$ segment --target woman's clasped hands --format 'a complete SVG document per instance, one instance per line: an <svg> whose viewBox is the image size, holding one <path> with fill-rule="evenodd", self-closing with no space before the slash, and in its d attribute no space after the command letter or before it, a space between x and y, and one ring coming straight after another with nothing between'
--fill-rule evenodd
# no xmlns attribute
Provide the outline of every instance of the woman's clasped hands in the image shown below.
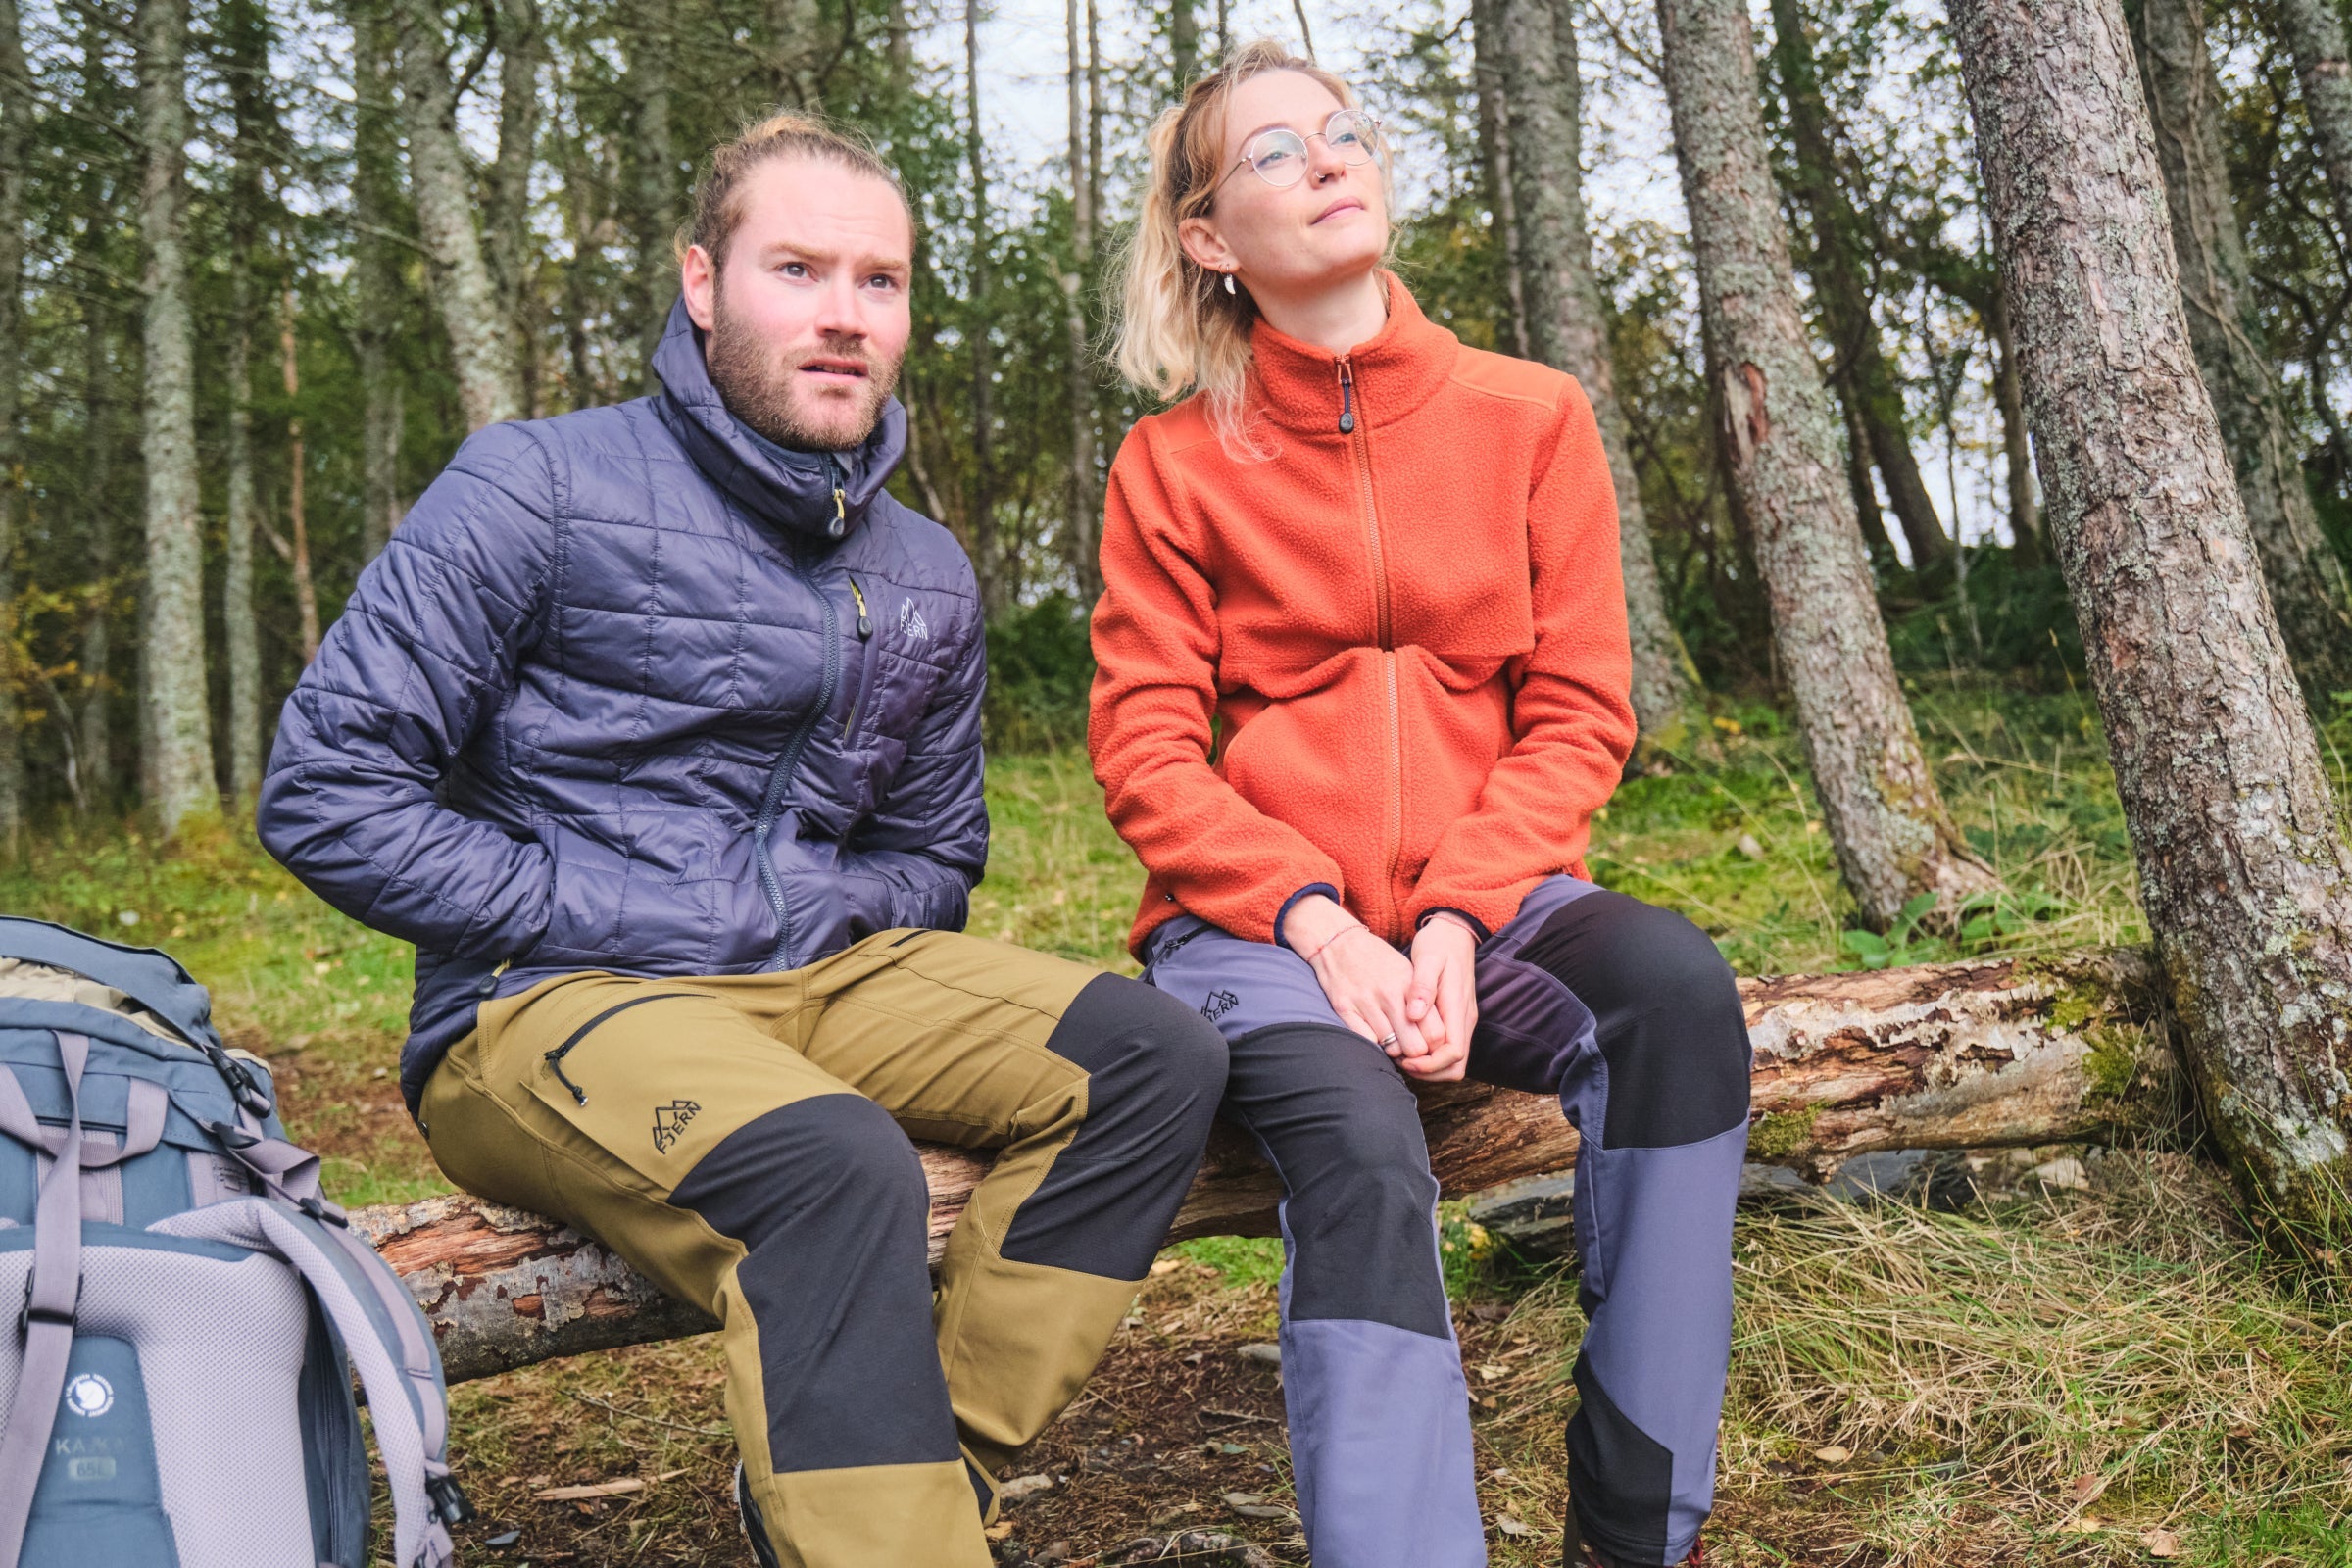
<svg viewBox="0 0 2352 1568"><path fill-rule="evenodd" d="M1304 956L1340 1020L1381 1048L1408 1076L1434 1082L1461 1079L1477 1015L1474 971L1477 937L1467 923L1444 911L1430 917L1415 936L1408 956L1381 939L1328 896L1318 894L1298 902L1285 920L1285 935L1293 949Z"/></svg>

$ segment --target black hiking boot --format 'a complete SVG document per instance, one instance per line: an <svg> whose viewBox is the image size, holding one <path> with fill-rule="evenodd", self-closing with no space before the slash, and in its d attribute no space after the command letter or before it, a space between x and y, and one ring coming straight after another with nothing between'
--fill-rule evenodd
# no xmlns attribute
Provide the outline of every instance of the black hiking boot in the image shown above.
<svg viewBox="0 0 2352 1568"><path fill-rule="evenodd" d="M749 1543L756 1562L762 1568L780 1568L780 1561L764 1528L762 1519L749 1485L747 1472L739 1460L735 1470L734 1491L742 1530Z"/></svg>

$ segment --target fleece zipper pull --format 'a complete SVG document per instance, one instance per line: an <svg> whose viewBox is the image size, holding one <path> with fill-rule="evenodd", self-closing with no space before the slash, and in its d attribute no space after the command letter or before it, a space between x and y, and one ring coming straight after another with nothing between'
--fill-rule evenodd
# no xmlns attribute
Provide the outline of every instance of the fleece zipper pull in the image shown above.
<svg viewBox="0 0 2352 1568"><path fill-rule="evenodd" d="M827 523L828 535L836 540L844 536L847 526L846 504L846 473L839 463L830 453L824 457L825 472L830 483L837 515Z"/></svg>
<svg viewBox="0 0 2352 1568"><path fill-rule="evenodd" d="M854 576L850 576L849 585L858 609L856 630L860 641L870 640L872 633L872 624L868 610L867 602Z"/></svg>
<svg viewBox="0 0 2352 1568"><path fill-rule="evenodd" d="M1343 434L1352 434L1356 425L1356 417L1352 405L1352 371L1349 360L1344 356L1337 361L1337 370L1343 397L1343 406L1338 422L1338 431Z"/></svg>

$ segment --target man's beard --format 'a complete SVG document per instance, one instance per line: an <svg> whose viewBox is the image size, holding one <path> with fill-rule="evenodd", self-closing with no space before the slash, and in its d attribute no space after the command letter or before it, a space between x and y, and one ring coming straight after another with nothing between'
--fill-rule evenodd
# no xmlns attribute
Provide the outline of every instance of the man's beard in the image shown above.
<svg viewBox="0 0 2352 1568"><path fill-rule="evenodd" d="M726 313L723 288L717 291L707 355L708 372L731 415L768 440L790 450L843 452L855 450L868 439L894 387L900 364L873 357L862 338L829 336L808 355L782 360L768 341ZM863 402L846 409L834 404L831 417L820 424L797 405L794 395L807 359L839 357L864 365Z"/></svg>

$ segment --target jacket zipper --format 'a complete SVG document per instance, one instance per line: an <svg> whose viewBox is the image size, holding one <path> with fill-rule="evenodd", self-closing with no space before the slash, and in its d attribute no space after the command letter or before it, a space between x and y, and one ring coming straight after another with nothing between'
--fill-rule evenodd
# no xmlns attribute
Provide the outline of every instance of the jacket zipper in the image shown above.
<svg viewBox="0 0 2352 1568"><path fill-rule="evenodd" d="M840 685L839 622L834 603L802 564L797 548L791 552L791 568L817 597L823 609L825 662L819 693L808 716L793 732L771 769L754 831L757 864L762 888L778 925L778 936L767 966L771 970L789 967L790 944L789 915L770 851L770 838L784 795L815 727L827 713ZM836 458L827 453L823 461L838 512L830 529L837 538L846 528L846 477Z"/></svg>
<svg viewBox="0 0 2352 1568"><path fill-rule="evenodd" d="M869 645L861 651L860 665L855 696L843 730L845 746L855 740L864 699L869 686L874 655ZM850 574L848 582L858 610L857 634L860 645L870 644L873 628L867 602L855 576Z"/></svg>
<svg viewBox="0 0 2352 1568"><path fill-rule="evenodd" d="M1397 662L1394 644L1391 595L1369 464L1368 439L1364 429L1349 356L1340 355L1335 366L1343 403L1337 428L1347 437L1364 517L1376 601L1376 641L1382 653L1386 704L1387 788L1384 815L1384 847L1389 878L1382 894L1391 906L1387 925L1393 933L1396 926L1395 893L1396 867L1401 851L1402 781Z"/></svg>

